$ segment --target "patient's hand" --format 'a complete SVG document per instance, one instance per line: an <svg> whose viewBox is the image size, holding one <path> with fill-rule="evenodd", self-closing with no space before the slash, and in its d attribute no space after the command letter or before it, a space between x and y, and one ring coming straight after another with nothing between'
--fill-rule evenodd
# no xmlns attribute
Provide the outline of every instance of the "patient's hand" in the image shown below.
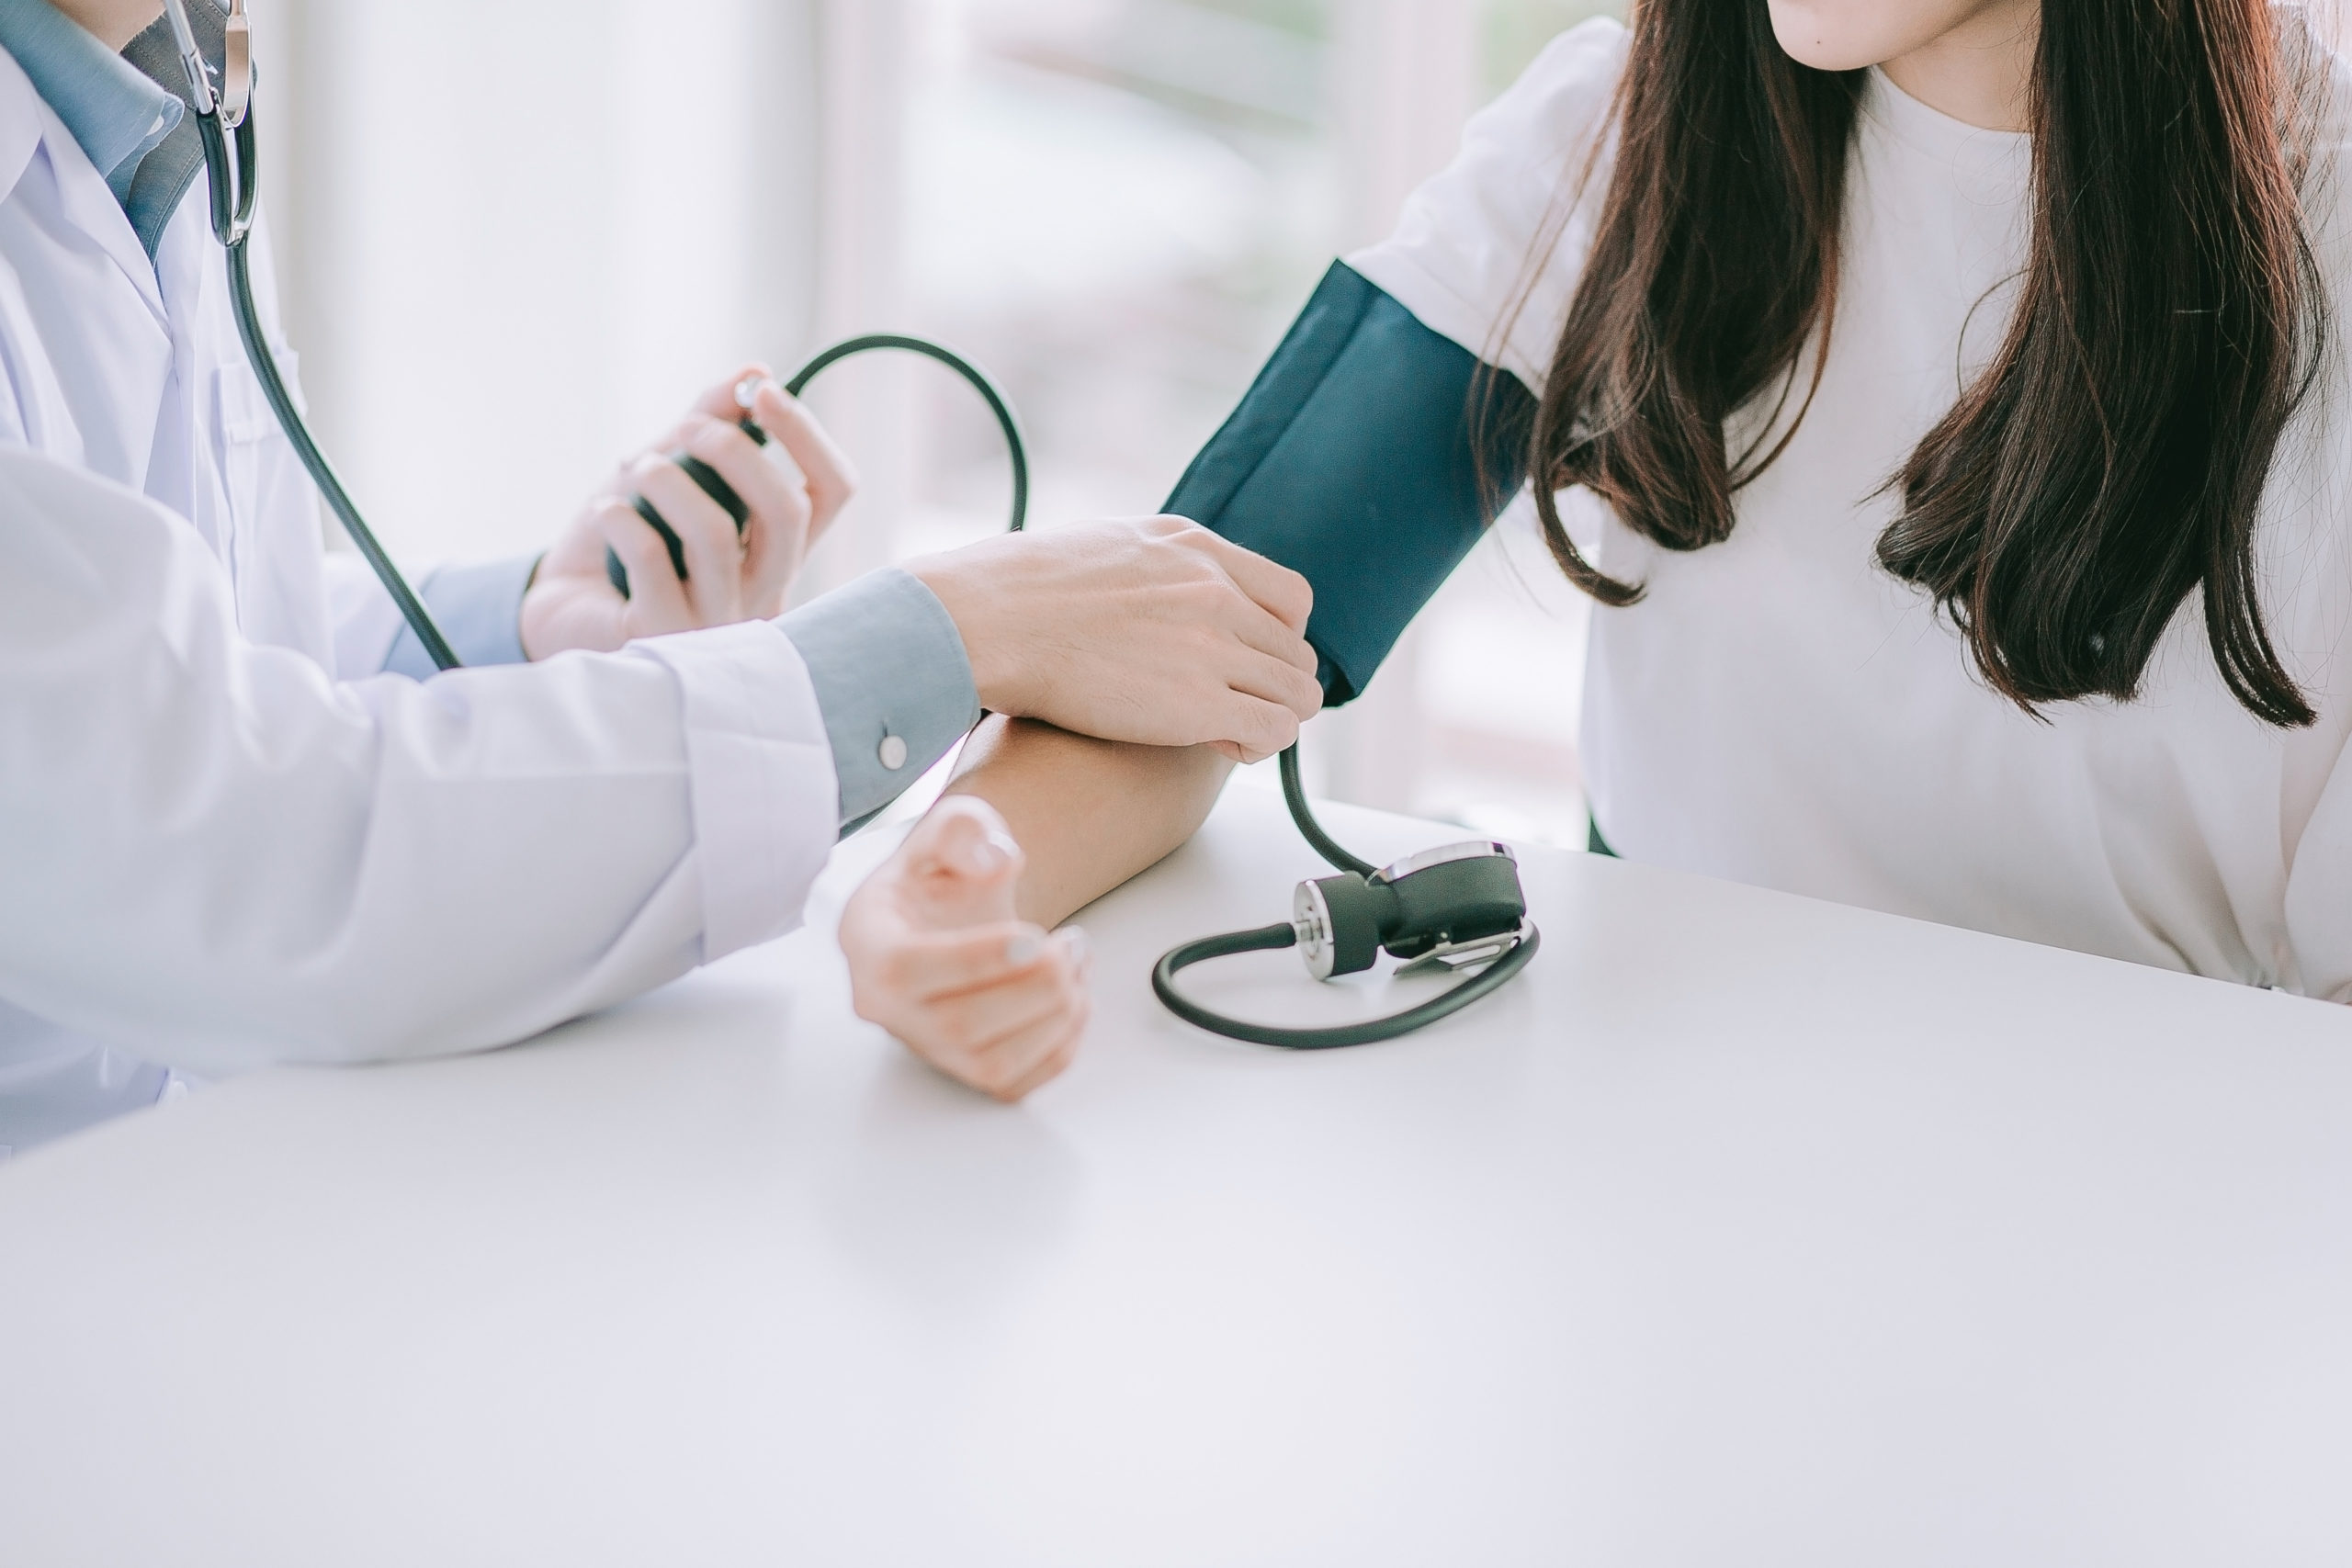
<svg viewBox="0 0 2352 1568"><path fill-rule="evenodd" d="M882 1025L938 1070L1005 1101L1015 1101L1064 1070L1074 1055L1091 1011L1084 934L1072 927L1053 935L1014 916L1013 902L1023 858L994 808L961 795L944 799L849 901L839 936L849 964L857 1015Z"/></svg>
<svg viewBox="0 0 2352 1568"><path fill-rule="evenodd" d="M571 649L614 650L634 638L780 615L787 590L808 549L852 497L855 482L848 462L804 406L786 394L763 366L752 366L704 394L678 425L613 475L543 558L522 604L524 649L534 660ZM671 457L680 451L698 458L718 473L751 511L743 530ZM687 579L677 578L664 541L631 504L641 494L678 536L686 559ZM750 413L773 438L763 449L740 428L739 385L752 388ZM607 577L607 547L627 568L631 593L624 598Z"/></svg>

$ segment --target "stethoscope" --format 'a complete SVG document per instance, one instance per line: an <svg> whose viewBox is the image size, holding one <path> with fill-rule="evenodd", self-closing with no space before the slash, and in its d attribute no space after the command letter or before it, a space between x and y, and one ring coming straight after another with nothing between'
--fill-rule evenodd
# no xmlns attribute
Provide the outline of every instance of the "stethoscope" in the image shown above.
<svg viewBox="0 0 2352 1568"><path fill-rule="evenodd" d="M1390 1039L1432 1023L1489 995L1524 969L1539 947L1510 848L1486 840L1442 847L1378 869L1339 846L1317 821L1303 792L1295 744L1281 754L1280 768L1285 801L1300 831L1338 874L1299 884L1290 921L1190 942L1163 954L1152 973L1155 994L1179 1018L1229 1038L1293 1049L1330 1048ZM460 665L429 611L382 547L306 426L267 345L254 297L249 250L257 188L250 21L243 0L230 0L224 73L217 91L182 0L164 0L204 144L213 230L227 254L232 301L241 339L273 412L320 492L439 671ZM1231 1019L1182 996L1174 983L1177 972L1211 958L1298 946L1310 975L1320 981L1369 970L1384 951L1413 969L1442 969L1466 976L1442 995L1395 1013L1333 1028L1290 1028ZM784 386L796 398L820 372L853 355L884 349L929 356L958 374L980 393L1005 435L1014 479L1010 529L1023 529L1029 495L1026 446L1011 405L987 375L962 355L929 340L899 334L867 334L830 346L800 367ZM671 458L743 529L750 509L718 473L689 454ZM638 496L635 510L662 536L678 576L687 576L683 543L650 502ZM762 446L771 438L749 415L753 383L737 389L741 429ZM622 563L607 551L607 574L624 595L629 591Z"/></svg>

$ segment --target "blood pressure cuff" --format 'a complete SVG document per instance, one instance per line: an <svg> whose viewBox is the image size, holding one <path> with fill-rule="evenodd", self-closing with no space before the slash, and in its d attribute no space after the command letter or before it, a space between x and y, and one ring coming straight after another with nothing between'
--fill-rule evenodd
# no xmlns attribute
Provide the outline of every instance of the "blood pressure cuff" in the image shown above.
<svg viewBox="0 0 2352 1568"><path fill-rule="evenodd" d="M1316 593L1307 637L1317 652L1328 705L1338 705L1360 694L1415 615L1453 570L1521 481L1535 400L1515 378L1482 369L1475 355L1423 325L1404 307L1343 264L1335 264L1234 413L1193 463L1164 507L1303 574Z"/></svg>

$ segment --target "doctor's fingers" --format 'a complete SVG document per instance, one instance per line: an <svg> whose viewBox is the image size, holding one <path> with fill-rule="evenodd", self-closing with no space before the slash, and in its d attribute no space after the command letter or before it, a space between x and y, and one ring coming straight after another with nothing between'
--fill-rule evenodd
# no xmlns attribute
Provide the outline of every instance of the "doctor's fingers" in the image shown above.
<svg viewBox="0 0 2352 1568"><path fill-rule="evenodd" d="M775 380L775 372L765 362L753 361L743 364L726 379L708 388L697 397L693 406L695 414L733 422L741 418L745 412L738 397L738 390L746 384Z"/></svg>
<svg viewBox="0 0 2352 1568"><path fill-rule="evenodd" d="M770 513L776 521L799 525L813 509L808 481L793 455L774 444L763 448L737 423L696 414L678 426L673 446L714 468L754 513Z"/></svg>
<svg viewBox="0 0 2352 1568"><path fill-rule="evenodd" d="M1199 525L1187 523L1185 540L1209 556L1244 593L1300 637L1304 636L1313 607L1313 588L1304 576Z"/></svg>
<svg viewBox="0 0 2352 1568"><path fill-rule="evenodd" d="M1255 762L1283 750L1298 739L1301 719L1289 706L1236 691L1217 705L1210 719L1213 733L1177 744L1205 743L1241 762Z"/></svg>
<svg viewBox="0 0 2352 1568"><path fill-rule="evenodd" d="M738 425L697 415L682 432L678 449L709 466L736 493L749 512L742 532L742 594L746 613L770 616L781 613L783 594L806 553L813 508L807 481L797 462L779 446L759 447Z"/></svg>
<svg viewBox="0 0 2352 1568"><path fill-rule="evenodd" d="M592 516L605 543L621 560L628 574L630 594L623 620L628 638L691 629L695 624L684 584L677 580L666 544L625 498L605 496L594 502Z"/></svg>
<svg viewBox="0 0 2352 1568"><path fill-rule="evenodd" d="M681 542L686 566L685 596L699 626L722 626L744 618L742 600L743 543L731 516L681 468L668 458L649 456L639 460L630 475L634 489L656 510Z"/></svg>
<svg viewBox="0 0 2352 1568"><path fill-rule="evenodd" d="M813 545L853 497L859 483L854 465L804 403L784 392L772 379L760 384L754 399L753 416L797 466L805 479L812 510L808 541Z"/></svg>
<svg viewBox="0 0 2352 1568"><path fill-rule="evenodd" d="M775 457L788 455L806 480L812 509L811 543L819 536L854 496L858 483L855 467L805 404L786 391L767 366L749 364L729 381L704 393L688 420L709 418L738 425L747 412L772 438ZM747 387L752 394L750 409L743 408L738 392ZM682 432L673 434L673 445L684 439Z"/></svg>
<svg viewBox="0 0 2352 1568"><path fill-rule="evenodd" d="M1281 705L1301 723L1320 712L1324 694L1318 682L1292 664L1248 648L1232 649L1224 671L1228 687L1240 694Z"/></svg>
<svg viewBox="0 0 2352 1568"><path fill-rule="evenodd" d="M1219 614L1219 622L1241 645L1281 662L1310 680L1317 672L1319 664L1315 650L1306 638L1290 626L1243 595L1237 593L1228 596Z"/></svg>

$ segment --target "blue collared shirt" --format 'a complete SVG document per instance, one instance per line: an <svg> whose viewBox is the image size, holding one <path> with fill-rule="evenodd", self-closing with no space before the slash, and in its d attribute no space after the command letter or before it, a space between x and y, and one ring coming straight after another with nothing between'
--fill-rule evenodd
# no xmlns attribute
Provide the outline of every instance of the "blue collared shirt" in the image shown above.
<svg viewBox="0 0 2352 1568"><path fill-rule="evenodd" d="M178 136L188 115L176 81L179 63L164 21L154 23L123 55L115 52L45 0L0 0L0 41L67 127L121 204L151 256L200 162L192 123ZM168 142L185 143L153 169L150 157ZM217 25L217 17L200 5L193 19Z"/></svg>

